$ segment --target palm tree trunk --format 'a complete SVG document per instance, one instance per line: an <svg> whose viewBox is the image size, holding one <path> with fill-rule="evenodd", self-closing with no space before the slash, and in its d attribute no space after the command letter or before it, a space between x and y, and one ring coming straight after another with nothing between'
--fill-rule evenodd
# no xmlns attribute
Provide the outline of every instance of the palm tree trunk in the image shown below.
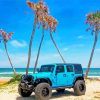
<svg viewBox="0 0 100 100"><path fill-rule="evenodd" d="M60 52L55 41L54 42L54 37L53 39L51 28L50 30L50 36L52 41L58 52L63 62L63 63L67 63L66 62Z"/></svg>
<svg viewBox="0 0 100 100"><path fill-rule="evenodd" d="M4 45L7 56L11 66L13 71L14 75L16 75L16 72L12 63L10 57L8 53L6 42L4 40Z"/></svg>
<svg viewBox="0 0 100 100"><path fill-rule="evenodd" d="M86 71L86 76L85 76L87 79L88 75L92 61L95 49L97 41L97 37L95 37L95 38L92 50L89 61L87 70Z"/></svg>
<svg viewBox="0 0 100 100"><path fill-rule="evenodd" d="M41 48L43 42L44 36L44 28L42 28L42 36L38 50L38 51L36 59L34 68L34 72L32 73L35 73L38 62L39 57Z"/></svg>
<svg viewBox="0 0 100 100"><path fill-rule="evenodd" d="M30 64L31 54L32 44L34 36L35 33L37 20L36 15L35 16L35 20L33 26L32 34L30 39L29 46L28 56L28 60L26 70L26 76L28 73L29 66Z"/></svg>

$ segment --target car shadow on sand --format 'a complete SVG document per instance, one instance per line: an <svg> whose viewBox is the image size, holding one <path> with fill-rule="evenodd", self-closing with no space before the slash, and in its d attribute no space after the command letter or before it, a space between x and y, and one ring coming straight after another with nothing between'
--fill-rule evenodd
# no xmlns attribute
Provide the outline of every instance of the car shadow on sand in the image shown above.
<svg viewBox="0 0 100 100"><path fill-rule="evenodd" d="M75 96L74 92L68 91L67 90L63 93L61 93L53 92L52 95L51 100L53 99L60 98L67 96ZM21 97L19 96L15 99L18 100L36 100L35 95L33 94L29 97Z"/></svg>
<svg viewBox="0 0 100 100"><path fill-rule="evenodd" d="M52 95L51 99L61 98L67 96L75 96L74 92L65 90L65 92L64 93L60 93L56 92L56 91L52 93Z"/></svg>

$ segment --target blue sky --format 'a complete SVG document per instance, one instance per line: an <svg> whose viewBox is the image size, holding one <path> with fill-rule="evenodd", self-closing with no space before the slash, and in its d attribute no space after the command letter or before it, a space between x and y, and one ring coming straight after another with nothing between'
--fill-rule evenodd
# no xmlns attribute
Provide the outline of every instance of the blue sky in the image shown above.
<svg viewBox="0 0 100 100"><path fill-rule="evenodd" d="M52 15L58 20L58 24L57 28L56 33L53 33L54 38L62 54L68 63L80 63L85 67L87 66L93 42L94 37L92 36L90 32L86 32L86 28L88 27L85 23L87 13L97 11L95 10L100 10L100 0L44 0L47 5L49 6L50 14L51 15ZM27 0L0 0L0 27L8 32L14 32L14 34L12 38L8 43L8 48L12 61L16 68L17 67L26 67L27 60L28 46L30 37L32 30L34 19L34 14L32 10L27 6L26 1ZM43 42L43 46L42 46L38 67L42 64L60 62L62 62L51 40L50 41L49 31L45 31L45 38ZM29 66L33 67L34 65L34 60L35 62L38 47L41 36L41 28L38 30L37 28L33 42L32 54L31 65ZM0 46L0 67L10 67L4 49L3 43L1 43ZM99 38L96 48L92 64L92 67L100 67L100 40ZM39 0L30 0L36 2ZM99 37L100 39L100 34Z"/></svg>

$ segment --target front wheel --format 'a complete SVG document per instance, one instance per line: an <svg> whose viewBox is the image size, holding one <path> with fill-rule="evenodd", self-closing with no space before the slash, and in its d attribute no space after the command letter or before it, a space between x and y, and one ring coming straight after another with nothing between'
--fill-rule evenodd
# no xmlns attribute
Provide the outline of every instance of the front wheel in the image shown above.
<svg viewBox="0 0 100 100"><path fill-rule="evenodd" d="M37 85L35 89L35 95L37 100L49 100L52 94L52 90L49 84L47 83L41 83Z"/></svg>
<svg viewBox="0 0 100 100"><path fill-rule="evenodd" d="M79 96L81 95L85 95L86 90L86 86L84 81L83 80L80 80L76 81L76 82L74 86L74 93Z"/></svg>
<svg viewBox="0 0 100 100"><path fill-rule="evenodd" d="M18 86L18 91L21 96L24 97L29 97L30 96L32 92L26 91L19 87Z"/></svg>

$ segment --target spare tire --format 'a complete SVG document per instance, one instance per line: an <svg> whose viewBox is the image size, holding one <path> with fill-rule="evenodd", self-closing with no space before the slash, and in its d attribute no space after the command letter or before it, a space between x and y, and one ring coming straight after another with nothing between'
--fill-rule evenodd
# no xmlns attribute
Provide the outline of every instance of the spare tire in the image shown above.
<svg viewBox="0 0 100 100"><path fill-rule="evenodd" d="M52 94L52 90L49 84L47 83L41 83L37 85L35 89L35 95L37 100L49 100Z"/></svg>

